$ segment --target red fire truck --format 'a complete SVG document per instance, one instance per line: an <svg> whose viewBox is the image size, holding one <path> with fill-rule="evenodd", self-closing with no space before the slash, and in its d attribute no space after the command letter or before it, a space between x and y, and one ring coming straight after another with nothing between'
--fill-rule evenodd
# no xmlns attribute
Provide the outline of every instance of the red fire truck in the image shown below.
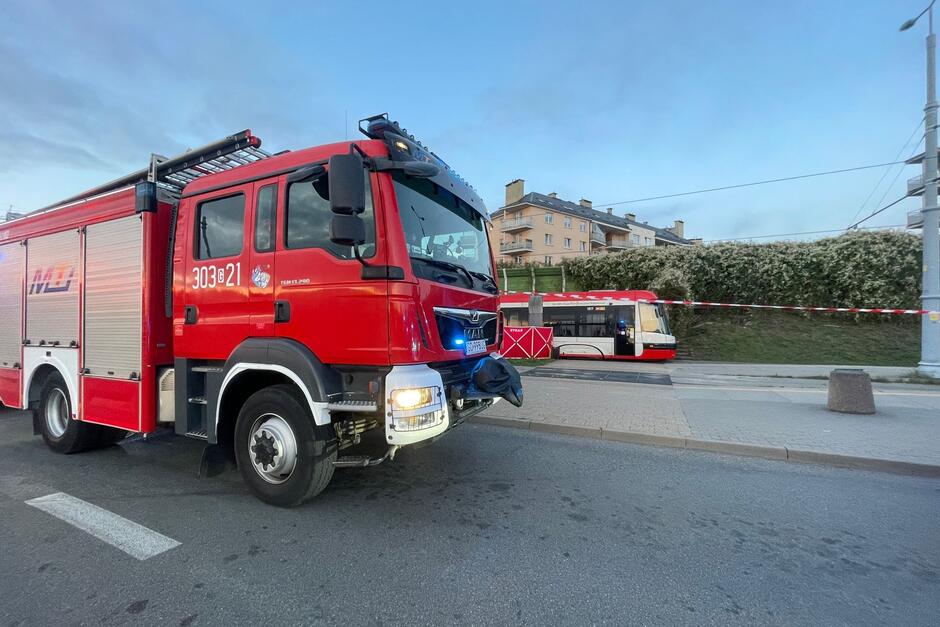
<svg viewBox="0 0 940 627"><path fill-rule="evenodd" d="M209 475L233 461L253 494L270 503L290 507L322 491L338 466L369 466L394 457L398 448L431 440L502 398L521 405L522 393L517 372L496 353L502 330L484 205L474 190L445 163L384 114L360 122L367 139L268 155L249 130L173 158L152 155L150 167L0 226L0 401L4 406L33 410L34 429L55 452L71 453L113 443L130 433L151 434L161 428L208 442L201 469Z"/></svg>

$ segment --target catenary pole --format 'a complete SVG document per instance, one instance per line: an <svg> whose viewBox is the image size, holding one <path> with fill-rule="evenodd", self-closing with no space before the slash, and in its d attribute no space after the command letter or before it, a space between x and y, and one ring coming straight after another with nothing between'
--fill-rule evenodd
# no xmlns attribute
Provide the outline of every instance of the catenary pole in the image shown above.
<svg viewBox="0 0 940 627"><path fill-rule="evenodd" d="M910 28L927 12L929 25L927 40L927 90L925 110L925 157L923 163L923 175L924 189L922 211L923 267L922 308L931 311L940 311L940 208L937 203L938 192L937 187L938 166L937 151L937 116L938 104L936 98L936 37L933 31L932 8L935 0L919 15L900 26L902 31ZM917 368L920 374L934 378L940 378L940 316L925 314L922 318L921 359Z"/></svg>

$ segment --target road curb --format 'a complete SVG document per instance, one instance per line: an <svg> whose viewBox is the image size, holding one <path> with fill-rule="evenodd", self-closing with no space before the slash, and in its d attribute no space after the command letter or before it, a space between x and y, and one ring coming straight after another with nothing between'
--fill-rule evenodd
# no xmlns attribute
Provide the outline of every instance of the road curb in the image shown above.
<svg viewBox="0 0 940 627"><path fill-rule="evenodd" d="M474 416L468 420L473 423L490 425L625 443L672 448L680 448L724 454L755 457L788 462L814 464L918 476L940 478L940 465L928 464L897 460L770 446L766 446L735 442L707 440L605 429L585 426L548 423L490 416Z"/></svg>

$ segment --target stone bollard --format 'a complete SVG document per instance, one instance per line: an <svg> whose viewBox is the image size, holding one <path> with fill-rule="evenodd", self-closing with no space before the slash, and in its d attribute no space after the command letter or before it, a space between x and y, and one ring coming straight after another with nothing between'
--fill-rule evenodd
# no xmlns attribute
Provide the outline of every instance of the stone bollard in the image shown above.
<svg viewBox="0 0 940 627"><path fill-rule="evenodd" d="M829 378L827 409L831 411L855 414L872 414L876 413L870 376L863 369L841 368L832 371Z"/></svg>

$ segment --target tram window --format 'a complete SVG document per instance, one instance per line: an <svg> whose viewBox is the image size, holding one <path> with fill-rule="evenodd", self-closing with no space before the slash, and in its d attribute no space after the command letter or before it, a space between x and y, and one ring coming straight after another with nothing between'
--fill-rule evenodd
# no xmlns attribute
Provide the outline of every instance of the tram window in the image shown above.
<svg viewBox="0 0 940 627"><path fill-rule="evenodd" d="M578 323L578 337L613 337L613 317L612 312L606 311L582 311Z"/></svg>
<svg viewBox="0 0 940 627"><path fill-rule="evenodd" d="M577 331L576 313L572 307L556 307L554 308L545 308L543 311L543 318L545 326L552 327L553 331L555 337L576 337Z"/></svg>
<svg viewBox="0 0 940 627"><path fill-rule="evenodd" d="M616 318L615 323L622 321L627 328L635 326L635 318L634 314L635 310L635 306L629 305L631 306L621 306L615 308L615 314Z"/></svg>
<svg viewBox="0 0 940 627"><path fill-rule="evenodd" d="M661 306L644 303L640 303L640 313L643 327L642 331L669 334L669 328L665 313Z"/></svg>
<svg viewBox="0 0 940 627"><path fill-rule="evenodd" d="M503 310L506 326L519 327L523 327L528 326L528 309L523 307L521 308L507 308Z"/></svg>

